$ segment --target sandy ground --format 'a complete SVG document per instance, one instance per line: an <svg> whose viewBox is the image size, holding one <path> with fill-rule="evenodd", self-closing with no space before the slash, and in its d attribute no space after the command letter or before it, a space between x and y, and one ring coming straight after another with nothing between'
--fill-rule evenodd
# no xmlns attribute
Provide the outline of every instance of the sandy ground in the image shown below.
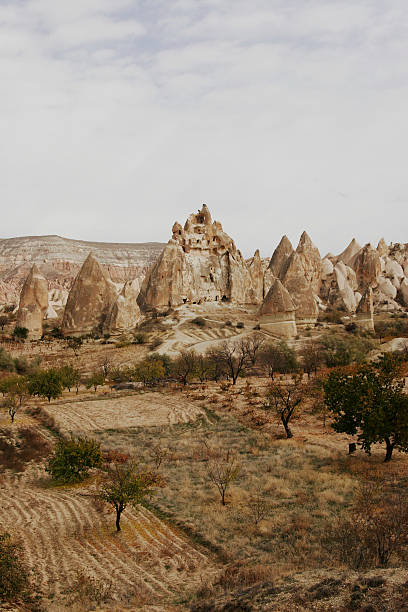
<svg viewBox="0 0 408 612"><path fill-rule="evenodd" d="M60 402L53 403L48 406L44 405L45 411L54 418L57 426L63 434L88 434L94 431L109 429L127 429L133 427L173 425L177 423L195 421L204 412L196 404L178 396L169 396L153 392L137 393L128 396L96 398L92 400Z"/></svg>

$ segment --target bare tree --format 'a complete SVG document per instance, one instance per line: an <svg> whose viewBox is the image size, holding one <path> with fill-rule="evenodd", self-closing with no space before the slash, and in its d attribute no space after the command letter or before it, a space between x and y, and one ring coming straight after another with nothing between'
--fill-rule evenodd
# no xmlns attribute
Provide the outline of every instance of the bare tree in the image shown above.
<svg viewBox="0 0 408 612"><path fill-rule="evenodd" d="M313 372L317 375L317 370L321 363L321 352L320 345L316 341L312 341L306 345L302 348L300 352L302 368L307 375L310 380L311 373Z"/></svg>
<svg viewBox="0 0 408 612"><path fill-rule="evenodd" d="M176 359L172 362L172 371L175 376L180 379L183 385L187 385L190 378L193 377L196 372L197 362L197 357L196 353L192 350L182 350Z"/></svg>
<svg viewBox="0 0 408 612"><path fill-rule="evenodd" d="M240 464L235 454L230 450L224 451L220 449L216 451L208 452L208 456L207 471L209 480L216 486L220 495L222 505L225 505L225 496L229 487L238 477L241 470Z"/></svg>
<svg viewBox="0 0 408 612"><path fill-rule="evenodd" d="M104 354L100 360L99 364L104 374L105 378L107 378L112 366L112 361L109 355L108 354Z"/></svg>
<svg viewBox="0 0 408 612"><path fill-rule="evenodd" d="M284 427L287 438L292 438L293 435L289 426L289 423L296 409L303 399L302 375L294 375L290 381L282 381L272 382L269 387L266 396L266 401L264 404L264 409L269 410L274 410L280 419Z"/></svg>
<svg viewBox="0 0 408 612"><path fill-rule="evenodd" d="M285 340L280 342L267 345L262 350L260 356L260 361L264 370L273 381L275 373L289 373L296 372L298 368L298 364L295 351L286 344Z"/></svg>
<svg viewBox="0 0 408 612"><path fill-rule="evenodd" d="M240 340L235 342L227 341L223 342L221 346L212 352L213 359L220 362L224 366L226 371L231 378L234 386L240 374L244 372L250 361L247 344L245 340Z"/></svg>
<svg viewBox="0 0 408 612"><path fill-rule="evenodd" d="M260 490L258 490L251 495L247 503L248 511L254 524L258 525L260 521L268 517L271 513L272 506L267 500Z"/></svg>
<svg viewBox="0 0 408 612"><path fill-rule="evenodd" d="M252 365L256 363L259 350L261 349L264 344L265 340L262 334L257 331L249 336L245 339L246 349L249 359Z"/></svg>

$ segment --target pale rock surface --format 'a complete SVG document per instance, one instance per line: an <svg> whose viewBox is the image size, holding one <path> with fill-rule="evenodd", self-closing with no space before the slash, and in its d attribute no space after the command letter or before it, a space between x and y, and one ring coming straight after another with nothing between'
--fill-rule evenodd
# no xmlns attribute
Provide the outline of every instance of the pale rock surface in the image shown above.
<svg viewBox="0 0 408 612"><path fill-rule="evenodd" d="M92 253L90 253L82 266L80 271L75 279L66 304L62 324L62 334L67 335L82 335L101 329L117 298L116 288Z"/></svg>
<svg viewBox="0 0 408 612"><path fill-rule="evenodd" d="M408 307L408 278L404 278L401 283L400 287L401 297L402 295L402 300L405 306Z"/></svg>
<svg viewBox="0 0 408 612"><path fill-rule="evenodd" d="M333 263L327 257L322 260L322 279L326 279L329 276L333 274L334 268Z"/></svg>
<svg viewBox="0 0 408 612"><path fill-rule="evenodd" d="M266 330L277 336L285 338L291 338L296 336L297 332L295 316L295 306L289 293L279 279L276 279L265 298L260 310L260 324L261 328Z"/></svg>
<svg viewBox="0 0 408 612"><path fill-rule="evenodd" d="M373 292L371 286L368 286L363 294L361 299L357 307L356 314L356 322L359 327L366 330L370 331L374 331L374 323L373 316L374 312L373 299Z"/></svg>
<svg viewBox="0 0 408 612"><path fill-rule="evenodd" d="M297 254L300 256L305 278L310 285L314 294L319 294L322 275L322 266L321 257L318 249L313 243L307 233L304 231L301 236L299 243L296 250Z"/></svg>
<svg viewBox="0 0 408 612"><path fill-rule="evenodd" d="M261 303L264 297L264 269L262 259L261 259L259 250L258 248L255 252L253 257L248 265L249 270L252 282L256 303Z"/></svg>
<svg viewBox="0 0 408 612"><path fill-rule="evenodd" d="M384 239L385 238L381 238L377 246L377 250L381 258L382 257L387 256L389 252L389 249Z"/></svg>
<svg viewBox="0 0 408 612"><path fill-rule="evenodd" d="M392 299L396 299L395 298L397 294L397 289L392 283L390 279L381 276L378 280L378 287L379 291L387 297Z"/></svg>
<svg viewBox="0 0 408 612"><path fill-rule="evenodd" d="M345 250L336 257L336 261L341 261L347 265L351 266L354 259L357 254L362 248L360 244L353 238L349 245L347 246Z"/></svg>
<svg viewBox="0 0 408 612"><path fill-rule="evenodd" d="M35 264L34 264L31 269L29 274L24 283L20 296L16 325L28 329L28 339L41 339L43 331L43 319L48 307L48 283Z"/></svg>
<svg viewBox="0 0 408 612"><path fill-rule="evenodd" d="M58 315L53 307L53 306L50 302L43 318L46 320L58 319Z"/></svg>
<svg viewBox="0 0 408 612"><path fill-rule="evenodd" d="M296 251L290 256L286 272L282 281L290 295L296 308L296 320L298 324L307 324L316 322L318 314L318 309L311 283L305 276L304 261L303 256Z"/></svg>
<svg viewBox="0 0 408 612"><path fill-rule="evenodd" d="M134 328L140 321L142 317L137 301L140 290L139 282L136 278L135 280L126 282L115 302L104 324L104 329L110 333L120 333Z"/></svg>
<svg viewBox="0 0 408 612"><path fill-rule="evenodd" d="M275 250L271 258L268 268L273 278L278 278L282 280L286 272L287 267L288 263L290 257L294 251L293 247L286 235L284 235Z"/></svg>
<svg viewBox="0 0 408 612"><path fill-rule="evenodd" d="M404 276L404 271L402 267L398 262L394 260L389 257L384 257L384 270L385 274L389 277L393 285L398 289Z"/></svg>
<svg viewBox="0 0 408 612"><path fill-rule="evenodd" d="M259 304L260 282L254 286L251 273L241 253L236 247L233 240L224 232L220 223L212 220L208 207L204 204L201 210L189 216L183 228L178 222L173 225L173 236L164 249L156 263L147 274L142 285L138 301L140 307L144 310L180 305L184 303L221 302L222 301L237 304ZM256 277L255 269L252 274Z"/></svg>
<svg viewBox="0 0 408 612"><path fill-rule="evenodd" d="M375 287L378 283L379 277L381 273L381 266L380 257L378 251L373 248L371 244L366 244L356 255L350 264L356 274L359 289L364 289L368 286Z"/></svg>

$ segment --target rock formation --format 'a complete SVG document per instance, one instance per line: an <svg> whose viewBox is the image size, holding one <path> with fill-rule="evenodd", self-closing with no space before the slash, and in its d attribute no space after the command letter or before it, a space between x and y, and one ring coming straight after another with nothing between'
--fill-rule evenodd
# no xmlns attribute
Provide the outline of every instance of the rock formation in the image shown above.
<svg viewBox="0 0 408 612"><path fill-rule="evenodd" d="M140 289L137 279L135 280L126 282L107 317L104 326L104 331L111 333L120 333L135 327L142 317L137 301Z"/></svg>
<svg viewBox="0 0 408 612"><path fill-rule="evenodd" d="M361 328L370 331L374 331L374 325L373 314L374 310L373 303L373 294L371 286L368 286L363 294L356 311L356 324Z"/></svg>
<svg viewBox="0 0 408 612"><path fill-rule="evenodd" d="M296 321L298 325L302 324L306 325L315 323L318 315L318 308L311 282L306 278L304 264L304 260L301 254L296 251L290 256L287 268L282 281L290 295L296 308Z"/></svg>
<svg viewBox="0 0 408 612"><path fill-rule="evenodd" d="M352 262L357 254L362 248L360 244L353 238L349 245L347 246L345 250L336 257L336 262L341 261L348 266L352 266Z"/></svg>
<svg viewBox="0 0 408 612"><path fill-rule="evenodd" d="M264 297L264 267L260 255L259 248L255 252L253 257L249 263L248 268L250 273L255 300L256 303L261 303Z"/></svg>
<svg viewBox="0 0 408 612"><path fill-rule="evenodd" d="M43 319L48 307L48 286L47 281L34 263L28 276L25 281L21 292L16 324L21 327L28 329L28 339L41 339L43 331Z"/></svg>
<svg viewBox="0 0 408 612"><path fill-rule="evenodd" d="M117 298L117 291L114 284L107 277L100 264L91 253L84 262L79 273L75 279L66 304L62 324L62 332L65 336L86 334L101 329Z"/></svg>
<svg viewBox="0 0 408 612"><path fill-rule="evenodd" d="M297 336L297 331L295 317L295 307L289 293L278 278L277 278L265 298L260 310L260 323L261 329L268 331L277 336L285 338L291 338Z"/></svg>
<svg viewBox="0 0 408 612"><path fill-rule="evenodd" d="M279 244L276 248L271 258L268 268L274 277L281 279L284 277L287 267L288 262L290 257L294 251L291 243L285 234L281 240Z"/></svg>
<svg viewBox="0 0 408 612"><path fill-rule="evenodd" d="M320 287L322 271L321 257L318 249L313 243L307 233L304 231L301 236L299 243L296 250L297 254L300 256L305 278L310 285L314 294L318 295Z"/></svg>
<svg viewBox="0 0 408 612"><path fill-rule="evenodd" d="M198 213L189 216L184 227L176 222L173 227L173 235L161 254L158 260L147 274L143 282L138 301L142 310L181 305L185 303L220 302L229 302L237 304L259 304L259 290L253 283L253 279L246 263L233 241L223 230L220 222L212 221L208 206L204 205Z"/></svg>
<svg viewBox="0 0 408 612"><path fill-rule="evenodd" d="M366 244L356 255L353 260L351 266L356 273L357 280L359 289L365 289L369 284L372 288L376 286L381 273L381 266L380 257L378 251L369 244Z"/></svg>

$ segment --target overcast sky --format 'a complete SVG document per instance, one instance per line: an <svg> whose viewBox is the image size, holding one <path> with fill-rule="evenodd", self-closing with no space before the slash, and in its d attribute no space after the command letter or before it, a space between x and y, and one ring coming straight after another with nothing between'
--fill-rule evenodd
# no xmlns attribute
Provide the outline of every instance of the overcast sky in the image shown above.
<svg viewBox="0 0 408 612"><path fill-rule="evenodd" d="M295 244L305 228L322 252L340 252L354 235L362 243L385 237L387 241L408 241L408 0L105 0L0 0L0 172L1 237L53 234L82 239L125 242L168 241L174 220L182 222L204 202L247 257L259 246L262 256L269 256L284 232Z"/></svg>

